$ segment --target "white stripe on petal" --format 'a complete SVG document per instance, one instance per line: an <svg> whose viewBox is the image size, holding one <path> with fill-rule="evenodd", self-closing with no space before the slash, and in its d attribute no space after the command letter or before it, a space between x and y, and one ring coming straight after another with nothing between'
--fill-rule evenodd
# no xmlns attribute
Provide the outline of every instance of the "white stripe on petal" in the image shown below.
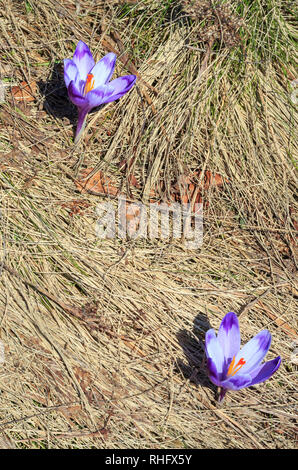
<svg viewBox="0 0 298 470"><path fill-rule="evenodd" d="M73 81L76 83L76 81L78 78L78 71L77 67L74 62L70 59L65 59L64 62L64 78L66 86L67 88L72 80Z"/></svg>
<svg viewBox="0 0 298 470"><path fill-rule="evenodd" d="M206 355L211 358L215 365L218 373L219 374L223 372L224 362L224 357L222 349L217 338L214 330L212 329L211 329L207 331L205 338L205 343Z"/></svg>
<svg viewBox="0 0 298 470"><path fill-rule="evenodd" d="M88 75L95 64L95 63L91 52L87 45L82 41L79 41L73 56L73 62L76 64L80 77L81 80L86 80L87 78L87 73Z"/></svg>
<svg viewBox="0 0 298 470"><path fill-rule="evenodd" d="M232 360L233 357L236 356L239 351L240 347L240 337L239 322L236 314L232 312L228 312L223 319L219 328L218 334L217 336L225 357L228 361L228 359Z"/></svg>
<svg viewBox="0 0 298 470"><path fill-rule="evenodd" d="M266 355L269 349L271 342L271 333L267 330L263 330L259 333L247 343L243 347L236 356L235 361L235 366L242 357L246 363L242 366L240 374L248 373L253 369L259 365Z"/></svg>
<svg viewBox="0 0 298 470"><path fill-rule="evenodd" d="M116 59L116 55L113 53L108 53L91 69L90 73L93 74L95 82L95 88L96 88L107 83L110 79L113 74L115 66Z"/></svg>

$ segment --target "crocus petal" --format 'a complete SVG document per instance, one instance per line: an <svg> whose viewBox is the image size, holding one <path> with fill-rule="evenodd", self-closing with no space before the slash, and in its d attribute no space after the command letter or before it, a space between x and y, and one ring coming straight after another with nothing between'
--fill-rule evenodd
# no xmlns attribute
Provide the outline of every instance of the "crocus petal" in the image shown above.
<svg viewBox="0 0 298 470"><path fill-rule="evenodd" d="M88 101L88 105L90 109L100 106L103 102L105 95L105 90L106 86L104 85L103 85L87 93L86 98Z"/></svg>
<svg viewBox="0 0 298 470"><path fill-rule="evenodd" d="M237 390L250 386L252 381L251 376L248 374L235 374L237 375L233 376L226 380L221 382L221 386L226 389L235 390Z"/></svg>
<svg viewBox="0 0 298 470"><path fill-rule="evenodd" d="M224 365L224 357L223 352L219 343L218 338L217 338L214 330L212 329L211 329L206 332L205 341L205 348L207 359L212 359L215 368L217 372L217 374L220 378L220 374L222 374Z"/></svg>
<svg viewBox="0 0 298 470"><path fill-rule="evenodd" d="M90 70L90 74L93 74L94 78L95 85L93 86L96 88L107 83L110 79L113 74L115 66L116 58L116 54L112 53L108 53Z"/></svg>
<svg viewBox="0 0 298 470"><path fill-rule="evenodd" d="M217 370L217 369L213 360L209 357L207 360L207 364L208 374L210 379L215 385L220 386L221 386L221 382L220 375Z"/></svg>
<svg viewBox="0 0 298 470"><path fill-rule="evenodd" d="M255 385L255 384L263 382L268 379L276 372L279 367L281 363L281 359L279 355L278 357L272 360L265 363L251 371L250 370L250 375L252 378L251 385Z"/></svg>
<svg viewBox="0 0 298 470"><path fill-rule="evenodd" d="M79 73L76 64L70 59L65 59L64 62L64 79L66 86L67 88L72 80L73 82L74 80L75 84L79 77Z"/></svg>
<svg viewBox="0 0 298 470"><path fill-rule="evenodd" d="M120 77L105 85L100 86L92 90L86 94L90 108L96 107L102 104L105 104L114 101L124 95L133 85L136 79L135 75Z"/></svg>
<svg viewBox="0 0 298 470"><path fill-rule="evenodd" d="M75 86L77 90L78 91L80 96L86 100L86 102L88 101L85 94L84 93L85 88L86 84L86 81L78 79L76 83L75 82Z"/></svg>
<svg viewBox="0 0 298 470"><path fill-rule="evenodd" d="M110 82L106 85L105 86L105 95L102 103L108 103L117 100L130 90L134 84L136 80L136 76L134 75L130 75L126 76L120 77Z"/></svg>
<svg viewBox="0 0 298 470"><path fill-rule="evenodd" d="M225 358L229 364L231 359L238 354L240 347L240 335L239 322L236 314L232 312L228 312L223 319L219 328L217 337L224 354Z"/></svg>
<svg viewBox="0 0 298 470"><path fill-rule="evenodd" d="M83 108L88 107L88 102L85 96L84 98L76 86L74 82L75 81L71 81L68 87L68 94L70 99L74 104L80 108Z"/></svg>
<svg viewBox="0 0 298 470"><path fill-rule="evenodd" d="M87 79L87 75L94 66L95 62L91 53L88 47L83 41L79 41L73 56L73 61L76 65L80 75L81 80L85 80Z"/></svg>
<svg viewBox="0 0 298 470"><path fill-rule="evenodd" d="M245 359L245 363L241 369L241 375L248 373L258 366L264 358L268 351L271 343L271 333L267 330L263 330L259 333L247 343L244 346L237 354L235 360L236 365L241 358Z"/></svg>

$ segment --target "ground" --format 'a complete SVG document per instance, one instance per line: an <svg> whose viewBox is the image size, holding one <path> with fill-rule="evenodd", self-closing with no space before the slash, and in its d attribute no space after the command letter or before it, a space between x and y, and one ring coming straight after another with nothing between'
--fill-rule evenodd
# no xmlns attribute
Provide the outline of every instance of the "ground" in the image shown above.
<svg viewBox="0 0 298 470"><path fill-rule="evenodd" d="M1 29L0 179L1 189L1 249L0 331L3 348L0 367L0 447L5 448L159 448L163 449L228 448L292 448L296 447L298 342L297 337L297 207L296 203L297 95L294 16L293 3L273 0L213 1L144 0L110 1L7 0L1 3L0 23ZM238 314L243 344L265 327L272 333L272 344L266 359L282 356L281 368L265 383L228 394L221 406L217 403L217 389L208 379L204 349L205 332L211 327L217 329L224 315L231 310ZM183 238L99 238L97 205L108 201L116 208L120 191L130 201L141 201L147 207L153 201L199 202L203 204L204 229L202 245L189 248ZM111 50L118 55L114 77L136 73L137 83L123 98L89 114L83 138L74 146L77 110L69 100L63 78L63 59L71 58L79 39L88 44L97 61ZM96 184L79 183L92 170Z"/></svg>

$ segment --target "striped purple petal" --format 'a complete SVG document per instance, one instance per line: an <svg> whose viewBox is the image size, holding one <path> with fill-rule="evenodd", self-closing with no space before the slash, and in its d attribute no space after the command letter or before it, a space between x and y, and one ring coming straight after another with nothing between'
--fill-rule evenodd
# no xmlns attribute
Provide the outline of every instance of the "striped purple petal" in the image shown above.
<svg viewBox="0 0 298 470"><path fill-rule="evenodd" d="M79 41L73 56L73 61L77 67L78 71L79 71L80 77L82 80L86 80L87 76L87 75L94 66L95 62L91 53L88 47L83 41Z"/></svg>
<svg viewBox="0 0 298 470"><path fill-rule="evenodd" d="M224 355L214 330L212 328L206 332L205 339L205 349L207 360L211 359L214 365L213 367L216 371L218 377L220 377L223 372L224 364Z"/></svg>
<svg viewBox="0 0 298 470"><path fill-rule="evenodd" d="M245 363L241 369L241 375L244 374L249 373L260 364L266 355L269 349L271 342L271 333L267 330L263 330L259 333L247 343L244 346L237 354L235 360L236 365L241 358L245 359Z"/></svg>
<svg viewBox="0 0 298 470"><path fill-rule="evenodd" d="M231 362L232 358L237 355L240 349L240 335L239 322L236 314L232 312L228 312L223 319L219 328L217 337L224 354L227 363Z"/></svg>
<svg viewBox="0 0 298 470"><path fill-rule="evenodd" d="M215 385L220 386L221 386L221 379L220 375L217 370L217 369L213 360L209 357L207 360L207 364L208 374L210 379Z"/></svg>
<svg viewBox="0 0 298 470"><path fill-rule="evenodd" d="M250 375L252 378L251 385L255 385L255 384L263 382L268 379L277 371L280 366L281 362L281 359L279 355L278 357L261 365L261 366L256 367L254 370L250 371Z"/></svg>
<svg viewBox="0 0 298 470"><path fill-rule="evenodd" d="M79 78L79 73L76 64L70 59L65 59L64 62L64 79L66 86L67 88L72 80L73 81L76 83Z"/></svg>
<svg viewBox="0 0 298 470"><path fill-rule="evenodd" d="M226 389L235 390L235 391L240 389L243 388L250 386L252 380L250 375L248 374L235 374L237 375L233 376L226 380L221 382L221 386Z"/></svg>
<svg viewBox="0 0 298 470"><path fill-rule="evenodd" d="M105 92L106 86L104 85L92 90L87 93L86 98L87 99L89 108L91 109L100 105L103 104L105 96Z"/></svg>
<svg viewBox="0 0 298 470"><path fill-rule="evenodd" d="M71 81L68 87L68 94L70 99L76 106L80 108L84 108L88 107L88 102L86 98L87 97L83 97L81 92L80 91L76 86L74 82L75 81Z"/></svg>
<svg viewBox="0 0 298 470"><path fill-rule="evenodd" d="M103 102L104 103L108 103L114 101L118 99L128 92L132 87L134 84L136 80L136 76L134 75L130 75L126 76L120 77L108 83L105 87L105 96Z"/></svg>
<svg viewBox="0 0 298 470"><path fill-rule="evenodd" d="M90 71L90 73L93 74L95 83L95 88L96 88L107 83L110 79L113 74L115 66L116 58L116 54L112 53L107 53Z"/></svg>
<svg viewBox="0 0 298 470"><path fill-rule="evenodd" d="M88 100L90 107L91 108L114 101L124 95L133 85L135 81L136 77L132 75L130 76L120 77L105 85L100 86L94 89L87 93L86 97Z"/></svg>

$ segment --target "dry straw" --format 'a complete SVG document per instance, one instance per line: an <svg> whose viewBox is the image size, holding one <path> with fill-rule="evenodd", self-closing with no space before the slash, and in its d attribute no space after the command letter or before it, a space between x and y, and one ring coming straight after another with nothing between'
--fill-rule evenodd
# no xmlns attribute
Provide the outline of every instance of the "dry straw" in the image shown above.
<svg viewBox="0 0 298 470"><path fill-rule="evenodd" d="M256 59L249 46L253 14L247 6L242 13L245 26L243 43L232 48L197 36L204 23L191 17L176 2L171 8L161 7L159 2L103 2L47 1L14 2L9 0L3 4L0 24L2 65L13 65L13 71L1 77L14 84L34 80L39 86L35 103L17 103L10 99L1 105L0 154L2 261L0 300L1 341L5 344L5 361L0 370L0 425L2 447L36 448L295 448L297 389L296 375L297 363L293 358L297 325L296 248L294 155L298 148L293 135L298 124L287 83L294 78L290 59L291 47L285 38L292 27L285 11L277 10L284 17L275 46L270 43L262 22L254 26L260 32L254 48L270 55ZM199 251L187 251L182 242L100 240L95 236L96 204L105 198L77 192L73 181L82 167L101 169L126 189L128 180L118 166L122 160L128 161L142 188L134 195L146 202L152 187L166 192L179 177L198 168L220 173L227 181L222 189L210 188L204 195L204 244ZM222 408L216 407L216 391L205 374L203 347L204 335L210 325L217 329L224 314L231 310L240 314L240 326L244 342L265 327L271 331L273 340L268 359L280 354L284 360L280 369L268 383L230 395ZM77 115L67 98L58 61L70 56L79 38L87 42L98 59L112 47L118 52L116 76L131 72L132 62L139 72L138 89L89 118L85 136L77 149L71 144ZM84 202L80 214L69 216L74 201ZM236 2L230 5L236 16ZM283 62L277 58L284 51Z"/></svg>

